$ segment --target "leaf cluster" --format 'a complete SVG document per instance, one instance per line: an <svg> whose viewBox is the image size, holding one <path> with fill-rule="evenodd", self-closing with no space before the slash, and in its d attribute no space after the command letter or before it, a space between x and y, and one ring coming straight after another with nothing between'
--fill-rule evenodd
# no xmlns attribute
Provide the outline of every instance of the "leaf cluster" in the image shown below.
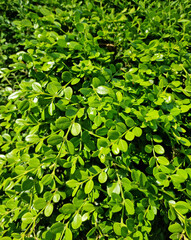
<svg viewBox="0 0 191 240"><path fill-rule="evenodd" d="M171 239L191 239L191 163L191 151L190 120L191 98L190 8L191 4L187 0L173 1L127 1L115 0L110 2L105 0L63 1L7 1L0 2L0 8L3 13L0 18L1 35L0 104L0 217L0 236L2 240L19 239L35 240L108 239L144 240L156 238L160 240Z"/></svg>

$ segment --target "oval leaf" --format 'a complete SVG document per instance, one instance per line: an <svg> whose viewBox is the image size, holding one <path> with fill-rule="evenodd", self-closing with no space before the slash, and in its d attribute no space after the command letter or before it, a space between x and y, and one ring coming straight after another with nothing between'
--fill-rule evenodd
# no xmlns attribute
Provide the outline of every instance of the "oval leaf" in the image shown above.
<svg viewBox="0 0 191 240"><path fill-rule="evenodd" d="M53 204L48 204L45 209L44 211L44 215L47 217L51 216L51 215L53 211Z"/></svg>
<svg viewBox="0 0 191 240"><path fill-rule="evenodd" d="M109 93L109 88L105 86L99 86L96 90L98 94L103 95L105 95Z"/></svg>
<svg viewBox="0 0 191 240"><path fill-rule="evenodd" d="M71 132L73 136L75 136L79 135L79 134L81 131L81 125L78 123L73 123L72 125Z"/></svg>
<svg viewBox="0 0 191 240"><path fill-rule="evenodd" d="M66 129L70 126L71 122L67 117L62 117L56 120L56 127L59 129L65 130Z"/></svg>
<svg viewBox="0 0 191 240"><path fill-rule="evenodd" d="M46 202L43 198L39 198L34 201L34 205L35 209L39 210L45 207L46 206Z"/></svg>
<svg viewBox="0 0 191 240"><path fill-rule="evenodd" d="M72 222L72 227L73 229L77 229L81 226L82 222L82 218L80 214L76 214Z"/></svg>
<svg viewBox="0 0 191 240"><path fill-rule="evenodd" d="M98 177L98 181L101 183L105 183L107 180L107 173L105 172L101 172Z"/></svg>
<svg viewBox="0 0 191 240"><path fill-rule="evenodd" d="M87 194L89 194L92 190L94 186L94 183L92 179L90 179L85 185L84 193L85 192Z"/></svg>
<svg viewBox="0 0 191 240"><path fill-rule="evenodd" d="M164 154L165 150L164 149L161 145L156 145L154 147L154 151L158 154L162 154L160 155Z"/></svg>
<svg viewBox="0 0 191 240"><path fill-rule="evenodd" d="M48 144L53 145L53 146L58 144L62 142L63 140L63 138L61 136L57 135L53 135L49 137L47 141Z"/></svg>
<svg viewBox="0 0 191 240"><path fill-rule="evenodd" d="M51 232L55 234L57 233L61 233L64 229L64 224L60 222L56 222L58 223L53 224L51 228L50 229Z"/></svg>

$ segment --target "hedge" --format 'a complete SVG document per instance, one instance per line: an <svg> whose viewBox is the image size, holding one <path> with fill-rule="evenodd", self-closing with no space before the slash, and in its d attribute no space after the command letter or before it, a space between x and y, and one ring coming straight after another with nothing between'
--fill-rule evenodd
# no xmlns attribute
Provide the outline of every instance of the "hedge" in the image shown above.
<svg viewBox="0 0 191 240"><path fill-rule="evenodd" d="M151 239L166 240L191 239L191 128L191 78L191 40L190 1L186 0L173 1L151 0L144 1L134 0L129 1L119 0L110 1L102 0L63 1L59 0L18 0L8 1L2 0L0 4L1 51L0 76L0 176L0 236L2 240L34 240L109 239L144 240Z"/></svg>

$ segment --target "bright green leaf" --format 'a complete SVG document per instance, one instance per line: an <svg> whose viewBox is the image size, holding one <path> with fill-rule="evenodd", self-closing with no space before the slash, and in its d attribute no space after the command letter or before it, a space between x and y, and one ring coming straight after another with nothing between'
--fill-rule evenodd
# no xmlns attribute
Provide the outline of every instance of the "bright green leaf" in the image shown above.
<svg viewBox="0 0 191 240"><path fill-rule="evenodd" d="M72 227L73 229L77 229L81 226L82 222L82 218L80 214L77 213L74 217L74 218L72 222Z"/></svg>
<svg viewBox="0 0 191 240"><path fill-rule="evenodd" d="M165 150L164 149L161 145L154 145L154 151L158 154L164 154Z"/></svg>
<svg viewBox="0 0 191 240"><path fill-rule="evenodd" d="M105 183L107 180L107 173L103 171L103 172L100 173L98 177L98 181L101 183Z"/></svg>
<svg viewBox="0 0 191 240"><path fill-rule="evenodd" d="M71 132L73 136L76 136L80 134L81 130L81 125L78 123L73 123L71 128Z"/></svg>
<svg viewBox="0 0 191 240"><path fill-rule="evenodd" d="M53 211L53 204L48 204L45 209L44 211L44 215L47 217L51 216Z"/></svg>
<svg viewBox="0 0 191 240"><path fill-rule="evenodd" d="M105 86L99 86L96 90L98 94L103 95L107 95L109 92L109 88Z"/></svg>
<svg viewBox="0 0 191 240"><path fill-rule="evenodd" d="M85 185L84 192L87 194L89 194L92 190L94 186L94 183L92 179L90 179Z"/></svg>

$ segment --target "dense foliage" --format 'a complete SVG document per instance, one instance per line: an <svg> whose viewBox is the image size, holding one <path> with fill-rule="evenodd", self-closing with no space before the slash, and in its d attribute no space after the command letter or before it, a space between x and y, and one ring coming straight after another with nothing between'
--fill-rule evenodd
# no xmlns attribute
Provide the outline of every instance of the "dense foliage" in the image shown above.
<svg viewBox="0 0 191 240"><path fill-rule="evenodd" d="M1 52L0 75L0 150L0 238L4 240L19 239L34 240L109 239L144 240L151 239L166 240L191 239L191 137L190 133L191 105L191 33L191 3L187 0L170 1L108 0L15 0L9 1L1 0L0 5Z"/></svg>

